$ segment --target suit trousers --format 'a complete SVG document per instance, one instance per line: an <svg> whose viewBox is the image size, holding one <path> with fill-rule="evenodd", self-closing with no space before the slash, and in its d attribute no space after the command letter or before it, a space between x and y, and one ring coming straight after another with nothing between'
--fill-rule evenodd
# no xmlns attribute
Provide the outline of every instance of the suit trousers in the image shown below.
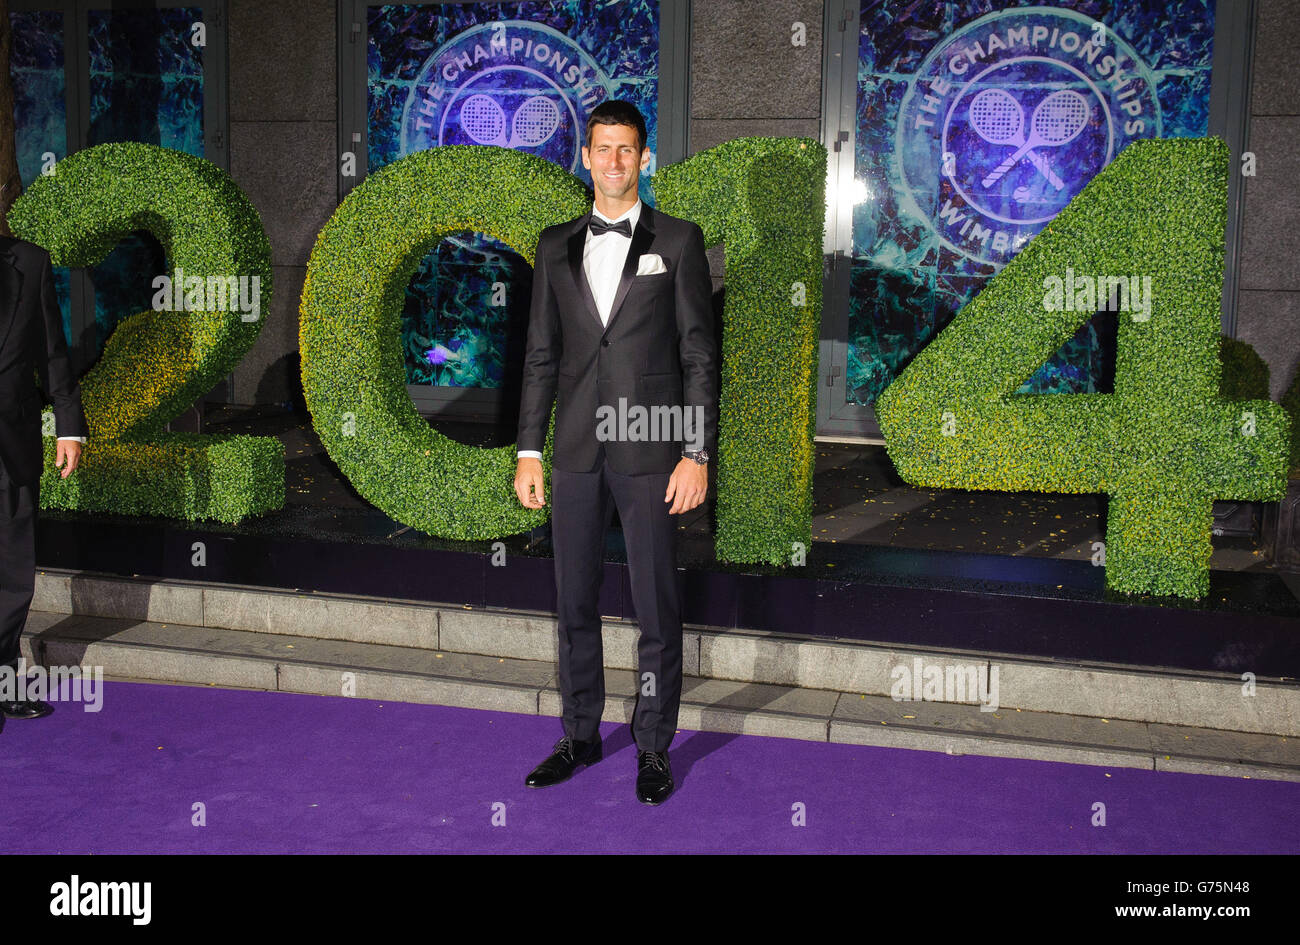
<svg viewBox="0 0 1300 945"><path fill-rule="evenodd" d="M583 742L597 738L605 700L602 636L598 600L603 574L605 534L617 506L625 540L633 603L639 625L637 699L631 728L638 750L667 751L676 731L682 683L682 637L679 578L676 567L677 527L664 496L671 474L622 475L610 468L602 447L596 470L584 474L551 469L552 533L556 575L562 720L565 734Z"/></svg>
<svg viewBox="0 0 1300 945"><path fill-rule="evenodd" d="M19 643L34 593L35 569L35 539L39 484L15 485L0 462L0 665L7 664L16 668L19 655Z"/></svg>

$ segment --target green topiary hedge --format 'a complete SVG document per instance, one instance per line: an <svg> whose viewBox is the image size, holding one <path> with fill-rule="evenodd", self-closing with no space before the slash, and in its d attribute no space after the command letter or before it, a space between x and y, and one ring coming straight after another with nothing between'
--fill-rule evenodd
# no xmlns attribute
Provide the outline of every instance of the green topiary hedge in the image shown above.
<svg viewBox="0 0 1300 945"><path fill-rule="evenodd" d="M1292 426L1289 455L1289 461L1293 476L1300 476L1300 371L1298 371L1290 386L1284 394L1280 404L1290 417Z"/></svg>
<svg viewBox="0 0 1300 945"><path fill-rule="evenodd" d="M284 505L284 451L277 438L166 433L163 428L209 390L237 364L259 334L271 300L270 247L255 209L225 172L206 160L144 143L105 143L70 155L37 181L17 200L7 216L14 233L49 250L54 266L95 266L131 231L147 230L164 246L169 271L202 278L231 276L260 279L260 318L247 321L238 310L190 311L147 310L125 319L108 339L101 359L80 383L90 436L77 471L65 480L53 466L54 440L45 440L46 468L41 481L41 507L232 521Z"/></svg>
<svg viewBox="0 0 1300 945"><path fill-rule="evenodd" d="M1289 424L1281 408L1264 400L1229 402L1220 397L1219 330L1229 152L1218 139L1170 139L1134 142L985 287L888 387L876 405L890 456L908 482L933 487L1109 493L1106 560L1108 586L1123 592L1201 597L1208 591L1213 500L1277 500L1284 493ZM1061 285L1077 286L1075 276L1136 277L1139 293L1152 301L1147 313L1132 299L1120 319L1115 394L1016 397L1015 391L1097 308L1080 287L1072 311L1061 305Z"/></svg>
<svg viewBox="0 0 1300 945"><path fill-rule="evenodd" d="M414 153L372 174L349 194L319 235L310 259L300 308L300 347L303 388L316 432L332 458L359 493L395 519L437 536L459 539L489 539L524 531L545 521L550 509L523 509L514 494L515 446L488 449L464 445L438 433L418 414L408 394L400 337L404 290L421 259L445 236L463 231L483 232L505 242L532 263L542 228L578 217L590 205L581 182L551 162L503 147L444 146ZM542 462L549 475L552 444L549 432Z"/></svg>
<svg viewBox="0 0 1300 945"><path fill-rule="evenodd" d="M800 564L811 545L812 494L825 215L826 149L813 139L752 137L731 140L657 172L652 182L661 209L700 224L707 245L725 244L725 284L722 334L715 551L718 560L743 563Z"/></svg>
<svg viewBox="0 0 1300 945"><path fill-rule="evenodd" d="M501 240L532 262L541 229L585 214L591 200L582 182L552 163L522 152L485 146L447 146L415 153L372 174L349 195L316 240L303 292L300 335L303 385L315 429L335 462L362 495L395 519L441 537L482 540L517 533L544 522L550 511L523 509L514 495L515 447L485 449L463 445L439 434L417 413L407 392L400 332L403 292L421 259L447 234L480 231ZM730 560L786 562L794 540L809 542L816 359L820 300L825 150L807 139L740 139L659 171L652 180L661 210L699 223L710 243L726 240L728 285L719 427L719 557ZM542 464L549 474L552 446L549 433Z"/></svg>

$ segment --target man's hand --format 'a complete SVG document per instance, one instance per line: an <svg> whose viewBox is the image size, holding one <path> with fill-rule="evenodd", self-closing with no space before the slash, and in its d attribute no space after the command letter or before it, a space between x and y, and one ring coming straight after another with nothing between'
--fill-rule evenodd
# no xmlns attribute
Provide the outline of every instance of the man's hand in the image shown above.
<svg viewBox="0 0 1300 945"><path fill-rule="evenodd" d="M55 469L65 466L60 477L66 479L71 472L77 467L82 449L82 444L75 440L57 440L56 447Z"/></svg>
<svg viewBox="0 0 1300 945"><path fill-rule="evenodd" d="M538 509L544 507L545 503L543 467L540 460L534 457L522 457L517 459L517 467L514 485L517 497L524 507Z"/></svg>
<svg viewBox="0 0 1300 945"><path fill-rule="evenodd" d="M671 476L665 496L665 501L675 500L668 514L679 514L690 510L701 504L707 492L708 478L708 464L699 464L687 458L683 457Z"/></svg>

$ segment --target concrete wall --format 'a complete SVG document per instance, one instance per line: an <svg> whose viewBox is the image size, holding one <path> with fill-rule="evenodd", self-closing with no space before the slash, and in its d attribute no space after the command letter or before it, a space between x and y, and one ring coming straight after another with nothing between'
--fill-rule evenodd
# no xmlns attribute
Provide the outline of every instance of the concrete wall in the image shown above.
<svg viewBox="0 0 1300 945"><path fill-rule="evenodd" d="M1300 208L1300 78L1291 60L1300 40L1300 0L1260 0L1251 106L1250 129L1247 148L1257 156L1257 175L1247 179L1240 274L1237 336L1253 345L1270 367L1272 395L1277 400L1300 366Z"/></svg>
<svg viewBox="0 0 1300 945"><path fill-rule="evenodd" d="M298 363L298 304L314 239L336 208L337 94L336 7L333 0L231 0L229 35L230 152L232 176L258 210L271 245L274 283L271 311L256 344L235 369L232 401L243 404L284 402L300 390Z"/></svg>
<svg viewBox="0 0 1300 945"><path fill-rule="evenodd" d="M272 245L275 285L271 316L258 342L235 371L235 402L265 403L289 400L297 390L297 305L313 240L336 206L335 157L337 135L336 14L333 0L286 0L272 5L256 0L230 0L231 173L261 213ZM1300 0L1261 0L1254 79L1249 147L1258 157L1258 176L1247 180L1238 323L1238 335L1255 346L1271 367L1274 397L1290 382L1300 362L1300 240L1295 224L1300 184L1300 81L1289 52L1300 45ZM820 136L823 0L695 0L692 24L689 151L693 154L736 136ZM807 26L807 46L794 47L789 38L796 20ZM709 251L716 285L722 281L723 249Z"/></svg>
<svg viewBox="0 0 1300 945"><path fill-rule="evenodd" d="M800 136L820 139L821 81L823 50L823 1L817 0L698 0L693 4L690 69L690 124L687 148L692 155L739 136ZM722 286L724 248L719 246L708 251L716 290ZM806 46L791 45L792 25L802 21L806 30Z"/></svg>

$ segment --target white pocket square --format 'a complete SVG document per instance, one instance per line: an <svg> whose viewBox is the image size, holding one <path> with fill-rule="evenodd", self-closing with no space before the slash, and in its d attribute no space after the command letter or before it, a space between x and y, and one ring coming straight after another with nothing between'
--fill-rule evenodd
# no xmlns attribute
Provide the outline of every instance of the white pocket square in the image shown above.
<svg viewBox="0 0 1300 945"><path fill-rule="evenodd" d="M639 256L637 275L644 275L662 273L667 271L661 256L652 252Z"/></svg>

